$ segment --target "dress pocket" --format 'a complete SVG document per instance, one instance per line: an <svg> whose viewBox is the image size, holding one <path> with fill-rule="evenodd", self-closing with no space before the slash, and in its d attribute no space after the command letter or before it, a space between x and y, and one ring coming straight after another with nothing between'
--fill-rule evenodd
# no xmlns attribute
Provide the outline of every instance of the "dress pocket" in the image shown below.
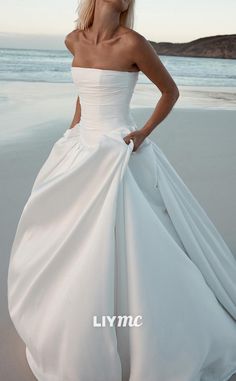
<svg viewBox="0 0 236 381"><path fill-rule="evenodd" d="M127 135L125 133L124 136L121 136L122 143L127 147L125 148L131 149L133 152L134 142L132 138L131 137L129 143L127 143L124 141L124 137Z"/></svg>
<svg viewBox="0 0 236 381"><path fill-rule="evenodd" d="M78 124L73 127L74 128L69 128L64 132L63 137L68 138L76 136L80 135L79 134L79 129Z"/></svg>

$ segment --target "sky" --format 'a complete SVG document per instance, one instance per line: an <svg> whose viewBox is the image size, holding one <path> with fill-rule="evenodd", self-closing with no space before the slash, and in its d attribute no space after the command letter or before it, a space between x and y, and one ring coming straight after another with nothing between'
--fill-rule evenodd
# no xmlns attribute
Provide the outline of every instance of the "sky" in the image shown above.
<svg viewBox="0 0 236 381"><path fill-rule="evenodd" d="M202 37L224 34L232 34L236 33L236 25L235 21L236 7L236 0L161 0L136 0L135 13L135 22L134 29L150 40L158 42L187 42ZM50 0L38 2L30 0L11 0L3 2L2 0L0 4L0 47L57 49L64 48L64 36L74 29L74 22L77 16L76 11L78 0Z"/></svg>

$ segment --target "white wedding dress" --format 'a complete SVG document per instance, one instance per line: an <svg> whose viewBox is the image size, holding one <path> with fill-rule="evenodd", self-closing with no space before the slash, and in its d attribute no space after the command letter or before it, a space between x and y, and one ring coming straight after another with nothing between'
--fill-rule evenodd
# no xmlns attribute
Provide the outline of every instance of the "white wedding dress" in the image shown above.
<svg viewBox="0 0 236 381"><path fill-rule="evenodd" d="M26 355L29 366L39 381L226 381L236 370L236 260L212 222L156 144L148 136L137 150L133 152L133 140L127 145L122 138L137 128L130 111L130 102L139 73L93 68L72 67L72 78L78 89L81 105L81 120L74 128L68 129L56 142L35 180L31 194L23 210L12 247L8 277L8 306L10 315L16 329L26 346ZM142 316L142 325L136 327L109 325L93 327L93 316L125 316Z"/></svg>

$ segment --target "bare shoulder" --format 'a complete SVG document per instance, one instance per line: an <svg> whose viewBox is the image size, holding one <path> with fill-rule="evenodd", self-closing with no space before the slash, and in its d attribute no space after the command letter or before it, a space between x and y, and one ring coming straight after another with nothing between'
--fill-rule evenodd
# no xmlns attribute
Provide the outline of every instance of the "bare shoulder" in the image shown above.
<svg viewBox="0 0 236 381"><path fill-rule="evenodd" d="M76 42L78 41L80 32L79 28L74 30L68 33L65 37L64 42L68 50L74 55L74 47Z"/></svg>
<svg viewBox="0 0 236 381"><path fill-rule="evenodd" d="M162 92L170 92L173 94L178 95L178 89L176 84L172 77L162 62L156 51L150 42L142 35L136 32L127 34L127 36L129 39L129 47L131 56L134 63Z"/></svg>
<svg viewBox="0 0 236 381"><path fill-rule="evenodd" d="M155 61L158 59L157 53L149 41L141 34L133 30L131 33L127 33L126 38L127 46L130 54L135 62L134 62L140 69L141 70L145 69L142 64L143 62L147 63L150 59Z"/></svg>
<svg viewBox="0 0 236 381"><path fill-rule="evenodd" d="M144 46L151 45L147 39L141 34L134 30L129 29L129 31L127 27L127 32L130 32L128 33L127 34L127 40L130 46L130 48L136 49L140 48L143 48Z"/></svg>

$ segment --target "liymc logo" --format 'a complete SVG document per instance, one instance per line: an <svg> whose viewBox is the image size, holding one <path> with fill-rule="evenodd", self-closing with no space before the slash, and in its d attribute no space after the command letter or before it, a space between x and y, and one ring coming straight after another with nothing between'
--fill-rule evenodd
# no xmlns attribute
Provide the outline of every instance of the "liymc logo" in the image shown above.
<svg viewBox="0 0 236 381"><path fill-rule="evenodd" d="M127 327L125 326L134 327L138 327L142 325L143 324L141 315L138 315L134 317L130 315L126 315L120 316L121 315L115 316L117 315L112 316L106 315L102 315L99 319L95 314L93 317L93 326L96 327L108 327L106 326L113 327L113 326L120 327Z"/></svg>

